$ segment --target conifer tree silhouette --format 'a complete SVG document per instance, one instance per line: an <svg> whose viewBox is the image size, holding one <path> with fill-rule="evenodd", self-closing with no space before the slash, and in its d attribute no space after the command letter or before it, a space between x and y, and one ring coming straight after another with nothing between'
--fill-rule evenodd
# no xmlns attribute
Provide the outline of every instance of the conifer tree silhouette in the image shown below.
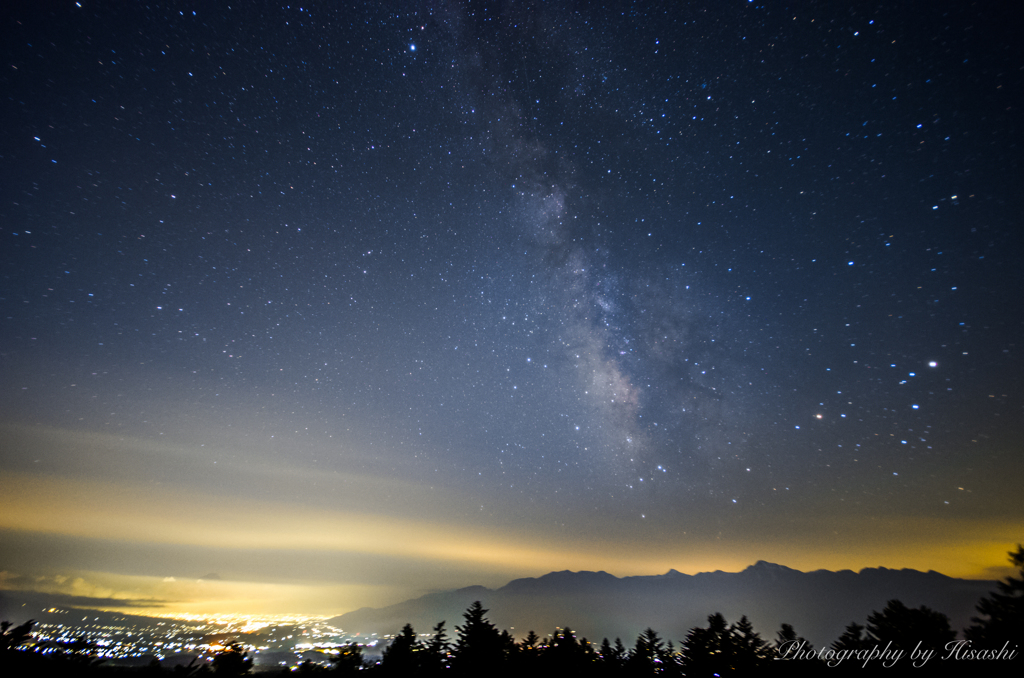
<svg viewBox="0 0 1024 678"><path fill-rule="evenodd" d="M413 627L407 623L400 632L384 650L379 670L385 675L408 676L416 675L419 668L418 661L422 649L418 641Z"/></svg>
<svg viewBox="0 0 1024 678"><path fill-rule="evenodd" d="M618 659L620 664L624 663L628 657L628 652L624 645L619 637L616 637L613 652Z"/></svg>
<svg viewBox="0 0 1024 678"><path fill-rule="evenodd" d="M626 664L627 674L631 676L650 676L660 672L661 666L664 660L664 642L653 628L647 628L638 636L635 646L629 654Z"/></svg>
<svg viewBox="0 0 1024 678"><path fill-rule="evenodd" d="M943 650L946 644L954 639L956 634L950 627L949 618L945 615L924 606L917 608L907 608L900 600L890 600L882 612L874 612L868 616L866 630L873 644L885 646L890 643L895 648L910 652L917 648L939 651Z"/></svg>
<svg viewBox="0 0 1024 678"><path fill-rule="evenodd" d="M35 672L31 669L40 663L32 653L24 652L18 649L31 640L31 630L35 620L30 620L16 627L9 621L0 622L0 675L30 675Z"/></svg>
<svg viewBox="0 0 1024 678"><path fill-rule="evenodd" d="M832 643L830 647L837 652L846 651L856 651L872 647L873 643L869 637L864 634L865 627L855 622L851 622L837 640Z"/></svg>
<svg viewBox="0 0 1024 678"><path fill-rule="evenodd" d="M363 656L361 647L356 643L352 641L349 645L342 647L339 653L331 658L331 660L334 666L334 670L337 675L354 675L365 667L365 661Z"/></svg>
<svg viewBox="0 0 1024 678"><path fill-rule="evenodd" d="M433 627L433 635L423 650L419 663L422 674L426 676L437 675L448 667L450 646L445 628L446 621L442 620Z"/></svg>
<svg viewBox="0 0 1024 678"><path fill-rule="evenodd" d="M211 666L216 676L232 677L250 675L253 663L253 659L249 657L247 652L239 640L233 640L214 656Z"/></svg>
<svg viewBox="0 0 1024 678"><path fill-rule="evenodd" d="M502 671L505 663L504 649L505 645L500 634L494 625L485 616L488 610L484 609L479 601L475 601L464 614L465 624L456 627L457 637L452 666L459 674L468 676L493 675Z"/></svg>
<svg viewBox="0 0 1024 678"><path fill-rule="evenodd" d="M31 637L31 630L35 620L30 620L18 626L13 626L11 622L7 621L0 622L0 653L5 653L16 649L27 642Z"/></svg>
<svg viewBox="0 0 1024 678"><path fill-rule="evenodd" d="M676 648L674 643L671 640L666 642L666 645L662 654L661 663L659 670L659 676L666 678L680 678L684 675L682 665L682 658L681 654Z"/></svg>
<svg viewBox="0 0 1024 678"><path fill-rule="evenodd" d="M541 640L533 630L530 630L525 638L517 644L516 650L511 662L512 670L513 675L531 675L535 673L541 665L540 653L541 651Z"/></svg>
<svg viewBox="0 0 1024 678"><path fill-rule="evenodd" d="M604 638L597 653L598 657L598 667L595 674L601 676L621 676L628 658L628 652L620 639L616 638L614 645L609 642L608 638Z"/></svg>
<svg viewBox="0 0 1024 678"><path fill-rule="evenodd" d="M1009 553L1009 560L1019 570L1021 577L1008 576L1004 581L997 582L997 590L980 600L976 608L980 616L972 618L973 624L965 630L965 637L978 649L1000 649L1008 640L1012 646L1024 638L1024 546L1018 544L1017 550ZM1020 653L1017 662L1023 661L1024 653Z"/></svg>
<svg viewBox="0 0 1024 678"><path fill-rule="evenodd" d="M585 639L579 640L570 628L566 628L560 631L556 629L541 651L541 659L546 671L549 675L568 676L589 674L592 670L597 657L589 644Z"/></svg>
<svg viewBox="0 0 1024 678"><path fill-rule="evenodd" d="M787 623L782 623L773 647L776 653L780 655L788 651L792 647L799 647L803 650L813 652L813 646L805 639L797 635L792 625Z"/></svg>
<svg viewBox="0 0 1024 678"><path fill-rule="evenodd" d="M500 634L501 655L505 664L509 665L514 662L518 650L518 646L514 638L508 630L503 630Z"/></svg>
<svg viewBox="0 0 1024 678"><path fill-rule="evenodd" d="M823 668L814 648L810 642L796 633L793 626L787 623L783 623L771 648L773 659L780 660L771 662L770 675L786 676L788 678L801 678L805 676L819 675Z"/></svg>
<svg viewBox="0 0 1024 678"><path fill-rule="evenodd" d="M708 616L708 628L696 627L691 629L683 643L682 660L684 670L687 677L721 675L729 671L732 649L731 637L725 618L719 612Z"/></svg>
<svg viewBox="0 0 1024 678"><path fill-rule="evenodd" d="M748 618L744 615L741 619L730 627L732 658L732 666L734 670L743 673L753 673L765 669L772 660L772 652L767 642L762 639L754 630Z"/></svg>

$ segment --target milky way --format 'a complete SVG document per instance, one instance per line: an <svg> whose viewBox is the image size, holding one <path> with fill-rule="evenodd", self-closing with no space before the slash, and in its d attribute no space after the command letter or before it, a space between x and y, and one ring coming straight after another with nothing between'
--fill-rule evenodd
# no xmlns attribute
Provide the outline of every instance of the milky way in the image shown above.
<svg viewBox="0 0 1024 678"><path fill-rule="evenodd" d="M4 20L2 180L2 481L32 504L0 526L13 554L0 567L21 574L117 571L126 576L187 578L218 569L226 580L262 582L297 571L308 581L396 587L401 593L449 584L488 583L550 567L604 567L625 574L775 560L794 566L956 566L969 575L997 565L1020 534L1021 402L1020 65L1006 18L951 3L894 9L820 6L794 9L744 2L694 6L424 2L398 5L195 7L98 3L12 11ZM153 507L217 505L226 547L110 520L111 532L44 522L42 503L75 494L96 522L144 511L128 499L154 493ZM306 527L275 557L236 558L238 530L263 548L288 531L261 532L245 516L282 516ZM456 547L463 569L447 567L434 544L451 534L486 540L492 550ZM327 525L376 522L382 537L321 542ZM90 556L127 543L140 554L129 566ZM425 535L397 556L387 543L397 535Z"/></svg>

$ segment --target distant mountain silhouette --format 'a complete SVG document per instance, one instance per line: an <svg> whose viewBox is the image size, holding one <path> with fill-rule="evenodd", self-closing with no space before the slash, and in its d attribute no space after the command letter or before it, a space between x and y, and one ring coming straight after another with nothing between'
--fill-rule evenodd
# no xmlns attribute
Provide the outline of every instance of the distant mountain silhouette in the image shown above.
<svg viewBox="0 0 1024 678"><path fill-rule="evenodd" d="M994 581L956 579L934 572L869 568L856 573L850 570L803 572L762 560L738 573L719 571L689 575L672 570L663 575L618 578L606 572L553 572L540 577L514 580L495 590L477 586L430 594L385 608L362 608L334 618L330 622L349 632L395 634L408 622L419 632L426 632L440 620L447 620L449 628L462 621L462 614L472 602L480 599L495 624L521 638L531 629L543 636L558 627L569 626L592 641L620 637L628 644L645 628L653 627L665 638L677 641L685 637L688 629L705 624L708 615L719 611L731 622L746 614L762 637L772 640L784 621L819 648L836 640L851 621L863 624L870 613L884 608L888 600L898 599L910 607L925 605L950 617L952 628L959 632L968 625L980 598L996 588Z"/></svg>

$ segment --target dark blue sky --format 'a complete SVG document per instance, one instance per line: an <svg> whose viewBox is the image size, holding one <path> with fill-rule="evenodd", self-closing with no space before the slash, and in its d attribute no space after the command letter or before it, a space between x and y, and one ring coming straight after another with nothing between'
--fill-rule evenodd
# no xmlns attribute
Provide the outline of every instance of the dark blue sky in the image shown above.
<svg viewBox="0 0 1024 678"><path fill-rule="evenodd" d="M1022 419L1021 57L1008 15L962 3L904 3L898 8L778 3L458 3L69 3L4 9L0 156L2 482L53 507L77 490L83 525L23 517L9 493L3 567L19 576L89 572L128 597L116 578L188 579L218 568L226 581L353 587L328 599L330 610L452 583L501 583L506 576L585 567L629 574L739 566L765 557L796 567L909 566L980 577L1021 537ZM377 524L380 536L320 543L310 518ZM168 536L195 524L190 514L155 525L176 504L218 506L206 537ZM242 516L284 515L282 532L262 532ZM200 593L160 589L169 606L199 602ZM415 533L436 535L404 551L391 543ZM489 540L487 548L435 547L442 532L459 545ZM137 515L137 523L101 529L111 515ZM243 548L274 549L274 557L244 558ZM289 531L309 537L275 545Z"/></svg>

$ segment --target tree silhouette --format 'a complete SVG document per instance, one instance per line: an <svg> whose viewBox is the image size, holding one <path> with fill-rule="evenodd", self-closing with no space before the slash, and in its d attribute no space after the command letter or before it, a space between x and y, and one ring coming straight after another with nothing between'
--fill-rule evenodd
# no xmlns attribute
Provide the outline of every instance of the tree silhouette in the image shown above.
<svg viewBox="0 0 1024 678"><path fill-rule="evenodd" d="M514 638L508 630L503 630L500 634L500 643L502 656L506 665L510 664L514 659L518 651L518 646Z"/></svg>
<svg viewBox="0 0 1024 678"><path fill-rule="evenodd" d="M624 663L628 657L628 652L620 638L617 637L613 649L614 656L618 659L620 664Z"/></svg>
<svg viewBox="0 0 1024 678"><path fill-rule="evenodd" d="M782 623L773 647L777 655L782 656L788 652L792 653L797 646L803 651L809 653L813 652L813 646L805 639L797 635L792 625L786 623Z"/></svg>
<svg viewBox="0 0 1024 678"><path fill-rule="evenodd" d="M631 676L649 676L658 673L664 658L664 642L652 628L646 628L638 637L635 644L626 661L626 673Z"/></svg>
<svg viewBox="0 0 1024 678"><path fill-rule="evenodd" d="M811 643L796 633L792 625L783 622L771 650L774 658L781 661L773 661L771 674L790 677L798 677L806 675L819 675L822 669L822 662L817 658L815 650Z"/></svg>
<svg viewBox="0 0 1024 678"><path fill-rule="evenodd" d="M613 647L607 637L603 639L598 651L600 666L599 674L603 676L611 676L620 674L625 661L626 651L620 639L616 639L617 647Z"/></svg>
<svg viewBox="0 0 1024 678"><path fill-rule="evenodd" d="M400 632L384 650L380 666L380 671L386 675L408 676L416 674L419 668L418 663L421 647L417 640L413 627L407 623Z"/></svg>
<svg viewBox="0 0 1024 678"><path fill-rule="evenodd" d="M542 649L540 654L543 666L547 672L553 675L578 675L590 673L597 658L586 639L579 641L570 628L566 627L562 632L555 631Z"/></svg>
<svg viewBox="0 0 1024 678"><path fill-rule="evenodd" d="M533 630L530 630L525 638L517 644L515 653L511 660L512 675L527 675L536 673L541 665L541 640Z"/></svg>
<svg viewBox="0 0 1024 678"><path fill-rule="evenodd" d="M332 656L331 661L334 666L335 672L341 675L351 675L363 669L365 664L361 647L354 642L341 648L339 654Z"/></svg>
<svg viewBox="0 0 1024 678"><path fill-rule="evenodd" d="M907 608L900 600L890 600L882 612L874 612L868 616L866 630L873 644L886 645L891 642L894 648L910 652L917 648L939 651L944 649L945 645L954 639L956 634L950 627L949 618L945 615L924 606L917 608Z"/></svg>
<svg viewBox="0 0 1024 678"><path fill-rule="evenodd" d="M44 674L66 676L93 675L106 660L98 657L98 645L83 635L70 642L58 641L51 643L45 649L45 655L39 652L43 649L37 646L33 653L19 653L37 657L41 657L45 660L38 666L46 668L38 674ZM36 675L35 671L25 675Z"/></svg>
<svg viewBox="0 0 1024 678"><path fill-rule="evenodd" d="M670 678L674 678L683 676L682 665L682 658L680 653L676 648L673 642L668 640L661 657L661 665L659 671L660 675Z"/></svg>
<svg viewBox="0 0 1024 678"><path fill-rule="evenodd" d="M525 638L520 642L519 647L520 654L527 651L538 650L541 640L532 629L530 630Z"/></svg>
<svg viewBox="0 0 1024 678"><path fill-rule="evenodd" d="M215 675L228 677L249 675L254 661L248 655L244 647L239 641L235 640L227 644L224 648L213 657L212 666Z"/></svg>
<svg viewBox="0 0 1024 678"><path fill-rule="evenodd" d="M1024 636L1024 546L1018 544L1016 552L1009 552L1009 560L1021 573L1020 577L1008 576L1005 581L996 582L998 590L981 599L976 607L980 616L972 618L973 625L965 630L965 638L979 648L990 649L998 649L1008 641L1012 644L1018 643Z"/></svg>
<svg viewBox="0 0 1024 678"><path fill-rule="evenodd" d="M732 668L743 673L751 673L765 668L772 659L772 653L767 643L754 631L749 619L745 615L730 627L730 642L732 653Z"/></svg>
<svg viewBox="0 0 1024 678"><path fill-rule="evenodd" d="M857 651L870 648L874 644L869 637L864 634L865 627L855 622L851 622L837 640L832 643L830 647L838 652L845 651Z"/></svg>
<svg viewBox="0 0 1024 678"><path fill-rule="evenodd" d="M722 675L730 670L731 638L725 618L719 612L708 616L708 628L696 627L691 629L683 643L683 667L688 677Z"/></svg>
<svg viewBox="0 0 1024 678"><path fill-rule="evenodd" d="M500 671L505 663L505 643L496 628L486 617L487 610L482 607L480 601L475 601L464 614L465 624L456 627L458 634L452 665L460 674L476 676Z"/></svg>
<svg viewBox="0 0 1024 678"><path fill-rule="evenodd" d="M30 620L22 624L14 627L10 621L0 622L0 675L31 675L37 672L33 669L40 664L38 656L33 653L18 650L30 640L34 620Z"/></svg>
<svg viewBox="0 0 1024 678"><path fill-rule="evenodd" d="M692 628L683 644L682 660L686 676L713 676L727 673L750 674L762 672L771 665L773 653L767 642L761 639L746 616L730 626L719 612L708 617L708 628Z"/></svg>
<svg viewBox="0 0 1024 678"><path fill-rule="evenodd" d="M497 678L508 676L535 678L559 676L694 678L754 675L797 677L819 675L824 665L811 645L788 624L782 624L773 644L763 640L745 615L731 626L720 612L707 616L707 626L690 629L678 652L652 628L644 629L629 652L618 637L613 644L605 637L598 652L585 638L578 639L570 628L557 629L543 641L531 630L519 644L508 631L498 631L479 600L466 609L454 645L449 642L444 621L438 622L428 643L419 641L411 624L405 624L384 650L379 666L368 666L357 642L344 646L331 660L334 674L349 675L365 669L383 676L435 677L444 675ZM902 650L903 654L895 666L886 666L887 674L916 676L942 672L949 665L937 659L922 670L909 655L911 651L934 650L932 657L941 657L955 638L947 616L926 607L910 608L895 599L868 616L866 627L853 621L830 647L836 654L876 649ZM14 627L7 621L0 623L0 676L45 675L83 676L95 673L99 662L89 642L59 643L47 654L17 651L29 640L33 621ZM1016 652L1020 632L1024 577L1010 577L977 605L981 615L967 631L969 644L995 639L1002 642L967 649L992 654L1008 642ZM233 639L207 664L174 667L174 676L242 676L251 674L253 662L242 643ZM984 667L988 675L1015 675L1020 663L1001 662ZM829 671L842 674L862 669L861 657L829 666ZM307 660L296 671L301 675L325 673L328 669ZM144 670L134 670L140 675L165 675L157 660ZM1024 572L1024 547L1019 546L1009 557ZM1018 636L1001 636L1008 628Z"/></svg>
<svg viewBox="0 0 1024 678"><path fill-rule="evenodd" d="M420 670L425 675L434 675L447 668L450 646L445 629L445 620L443 620L433 627L433 635L421 654L420 661Z"/></svg>
<svg viewBox="0 0 1024 678"><path fill-rule="evenodd" d="M607 638L604 638L598 651L598 669L596 673L601 676L617 676L622 675L628 657L628 653L620 638L616 638L614 645L611 644Z"/></svg>
<svg viewBox="0 0 1024 678"><path fill-rule="evenodd" d="M5 653L15 650L28 641L31 637L31 629L34 624L34 620L30 620L20 625L15 627L8 621L0 622L0 653Z"/></svg>

